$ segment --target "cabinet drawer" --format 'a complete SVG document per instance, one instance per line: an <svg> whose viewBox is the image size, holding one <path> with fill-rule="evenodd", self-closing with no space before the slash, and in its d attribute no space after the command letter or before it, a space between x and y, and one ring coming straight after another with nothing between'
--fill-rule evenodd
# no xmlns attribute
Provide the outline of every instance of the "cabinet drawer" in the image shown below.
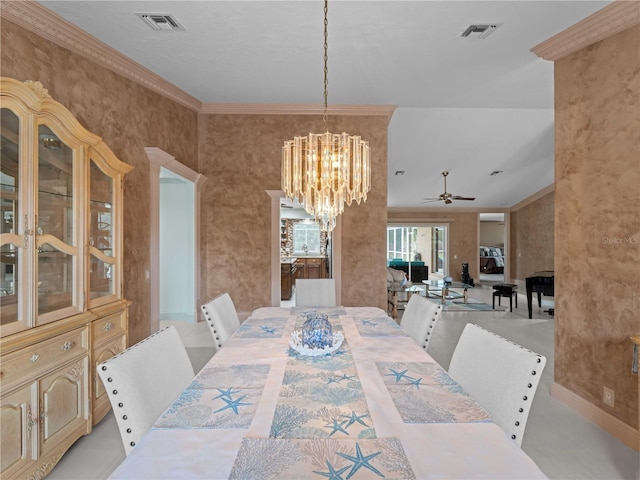
<svg viewBox="0 0 640 480"><path fill-rule="evenodd" d="M94 345L98 344L107 339L120 336L124 334L126 329L126 312L120 312L94 321L92 324L92 340Z"/></svg>
<svg viewBox="0 0 640 480"><path fill-rule="evenodd" d="M308 258L306 261L307 265L320 265L322 262L322 258Z"/></svg>
<svg viewBox="0 0 640 480"><path fill-rule="evenodd" d="M12 382L17 380L24 381L27 377L50 370L64 363L80 356L88 354L88 328L81 328L54 337L15 353L3 357L0 369L0 377L5 388Z"/></svg>

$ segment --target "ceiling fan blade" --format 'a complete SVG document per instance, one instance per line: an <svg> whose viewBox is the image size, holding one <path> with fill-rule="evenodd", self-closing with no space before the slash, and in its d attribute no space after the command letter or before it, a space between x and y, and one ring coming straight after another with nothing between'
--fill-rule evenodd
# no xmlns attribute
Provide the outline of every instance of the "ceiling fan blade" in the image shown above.
<svg viewBox="0 0 640 480"><path fill-rule="evenodd" d="M434 202L439 201L443 201L446 205L451 204L453 200L466 200L471 201L475 200L475 197L465 197L451 194L447 192L447 177L449 173L448 171L443 171L442 175L444 182L444 192L440 194L437 198L424 198L422 204Z"/></svg>
<svg viewBox="0 0 640 480"><path fill-rule="evenodd" d="M451 199L456 200L467 200L471 201L475 200L475 197L470 197L456 196L452 196Z"/></svg>

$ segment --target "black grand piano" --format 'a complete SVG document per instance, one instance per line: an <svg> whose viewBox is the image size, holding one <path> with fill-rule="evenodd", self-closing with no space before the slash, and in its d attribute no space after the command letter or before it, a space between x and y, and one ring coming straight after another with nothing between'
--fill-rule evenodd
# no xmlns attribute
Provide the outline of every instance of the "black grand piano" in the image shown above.
<svg viewBox="0 0 640 480"><path fill-rule="evenodd" d="M541 295L554 296L554 271L539 271L526 278L526 291L529 320L532 318L532 296L533 292L537 292L538 302L539 307L541 307ZM554 314L554 310L552 307L549 311L550 316Z"/></svg>

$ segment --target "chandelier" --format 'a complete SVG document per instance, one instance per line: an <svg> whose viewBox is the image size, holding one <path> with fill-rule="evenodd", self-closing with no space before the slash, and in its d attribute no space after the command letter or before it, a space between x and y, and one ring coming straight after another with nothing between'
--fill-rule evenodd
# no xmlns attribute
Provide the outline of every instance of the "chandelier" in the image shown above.
<svg viewBox="0 0 640 480"><path fill-rule="evenodd" d="M308 214L313 215L324 231L331 232L336 224L336 217L344 212L344 204L350 205L354 199L358 205L367 200L367 193L371 187L371 173L370 150L368 142L355 135L330 133L327 128L328 70L328 0L324 1L324 93L323 120L325 133L315 134L310 132L308 136L294 136L293 140L284 141L282 157L282 189L287 197L297 200L304 208Z"/></svg>

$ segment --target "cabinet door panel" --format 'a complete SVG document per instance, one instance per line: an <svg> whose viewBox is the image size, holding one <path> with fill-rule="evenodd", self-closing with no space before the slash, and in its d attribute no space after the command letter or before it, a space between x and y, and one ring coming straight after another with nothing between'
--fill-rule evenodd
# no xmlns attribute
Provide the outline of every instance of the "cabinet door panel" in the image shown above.
<svg viewBox="0 0 640 480"><path fill-rule="evenodd" d="M322 266L322 259L311 258L307 260L307 278L312 279L316 279L323 278L321 266Z"/></svg>
<svg viewBox="0 0 640 480"><path fill-rule="evenodd" d="M87 410L88 396L88 384L87 380L88 368L88 355L74 364L64 367L44 378L40 382L40 410L42 454L47 454L51 448L56 446L57 438L61 438L70 434L75 430L86 432L88 425L88 414Z"/></svg>
<svg viewBox="0 0 640 480"><path fill-rule="evenodd" d="M0 423L2 427L0 450L1 459L0 466L2 477L6 478L13 477L13 473L22 469L32 458L32 440L35 435L35 428L36 423L32 417L32 395L36 384L32 384L12 394L4 396L0 402Z"/></svg>
<svg viewBox="0 0 640 480"><path fill-rule="evenodd" d="M307 278L306 263L307 262L303 259L298 259L296 263L296 266L295 279L302 279Z"/></svg>
<svg viewBox="0 0 640 480"><path fill-rule="evenodd" d="M75 266L80 259L78 255L79 231L77 224L80 220L80 214L77 210L75 177L77 177L75 160L80 154L62 141L49 126L42 124L38 126L37 203L36 221L37 255L38 314L41 315L65 309L74 308L79 311L80 296L73 293L79 291L80 279Z"/></svg>
<svg viewBox="0 0 640 480"><path fill-rule="evenodd" d="M22 171L26 162L21 162L21 152L23 148L19 139L21 133L19 117L11 110L3 107L0 114L0 137L2 144L0 151L0 169L2 176L0 191L0 293L2 297L0 304L0 312L2 320L1 330L4 335L28 328L25 311L19 308L21 304L24 293L19 287L19 273L22 267L24 257L25 237L22 233L26 227L24 220L27 216L24 204L21 200L24 195L25 181Z"/></svg>
<svg viewBox="0 0 640 480"><path fill-rule="evenodd" d="M93 160L90 162L89 201L90 212L89 235L90 254L89 277L89 299L91 300L116 294L116 267L114 232L114 219L112 215L115 198L115 190L114 179L104 173Z"/></svg>

